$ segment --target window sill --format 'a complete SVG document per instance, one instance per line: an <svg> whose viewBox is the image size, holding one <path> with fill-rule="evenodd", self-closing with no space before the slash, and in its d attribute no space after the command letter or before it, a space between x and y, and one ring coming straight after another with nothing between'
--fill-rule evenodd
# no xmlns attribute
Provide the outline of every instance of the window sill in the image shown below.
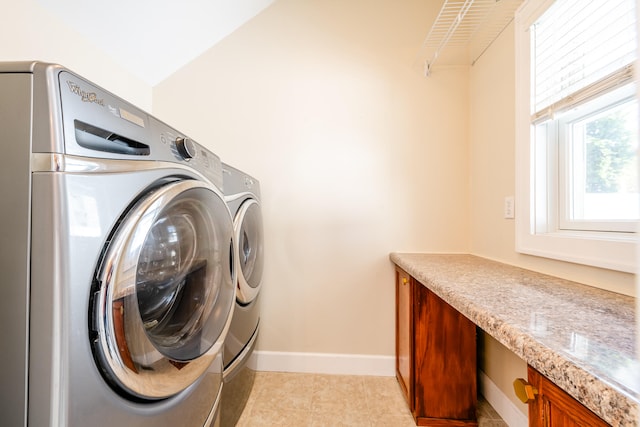
<svg viewBox="0 0 640 427"><path fill-rule="evenodd" d="M533 234L521 229L516 236L516 250L521 253L559 260L630 273L636 273L636 233L611 233L567 231Z"/></svg>

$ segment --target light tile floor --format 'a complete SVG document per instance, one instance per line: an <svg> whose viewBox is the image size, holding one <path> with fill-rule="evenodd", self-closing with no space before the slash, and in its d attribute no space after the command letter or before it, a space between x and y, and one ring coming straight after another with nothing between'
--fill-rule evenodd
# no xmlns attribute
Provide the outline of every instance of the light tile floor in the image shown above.
<svg viewBox="0 0 640 427"><path fill-rule="evenodd" d="M221 411L221 427L295 426L326 427L346 426L367 427L413 427L415 424L402 395L395 377L354 376L268 372L256 372L245 368L224 388ZM484 399L480 398L477 412L479 427L507 427L507 425Z"/></svg>

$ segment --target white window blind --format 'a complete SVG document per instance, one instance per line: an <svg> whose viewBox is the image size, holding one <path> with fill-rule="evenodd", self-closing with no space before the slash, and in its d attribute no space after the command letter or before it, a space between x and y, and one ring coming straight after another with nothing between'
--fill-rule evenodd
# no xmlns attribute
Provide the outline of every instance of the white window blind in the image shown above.
<svg viewBox="0 0 640 427"><path fill-rule="evenodd" d="M636 57L636 23L635 0L558 0L531 26L533 71L532 122L538 122L553 117L554 113L560 112L632 80L633 76L633 63Z"/></svg>

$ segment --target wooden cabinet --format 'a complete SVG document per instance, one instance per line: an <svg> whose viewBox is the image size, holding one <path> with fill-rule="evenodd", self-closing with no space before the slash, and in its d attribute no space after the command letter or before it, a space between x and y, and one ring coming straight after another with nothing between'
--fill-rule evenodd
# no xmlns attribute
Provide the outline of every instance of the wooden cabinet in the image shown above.
<svg viewBox="0 0 640 427"><path fill-rule="evenodd" d="M412 352L414 335L413 331L412 312L412 292L411 277L403 271L397 269L396 276L396 302L396 375L402 390L408 402L413 401L413 392L411 374L411 363L412 359L410 356Z"/></svg>
<svg viewBox="0 0 640 427"><path fill-rule="evenodd" d="M528 380L530 384L537 391L537 395L529 404L529 427L593 427L610 426L591 411L529 365L528 370Z"/></svg>
<svg viewBox="0 0 640 427"><path fill-rule="evenodd" d="M396 375L417 425L422 426L476 426L477 383L476 378L476 325L444 301L401 269L397 268L396 273Z"/></svg>

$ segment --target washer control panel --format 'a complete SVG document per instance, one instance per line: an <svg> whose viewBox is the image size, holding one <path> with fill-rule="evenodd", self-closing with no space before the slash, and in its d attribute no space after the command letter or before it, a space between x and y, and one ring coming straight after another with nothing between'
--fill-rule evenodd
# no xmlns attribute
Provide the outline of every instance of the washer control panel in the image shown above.
<svg viewBox="0 0 640 427"><path fill-rule="evenodd" d="M109 92L66 70L61 70L58 77L65 141L65 153L79 156L122 160L145 161L164 161L186 165L205 176L221 189L222 185L222 167L219 157L198 143L147 113Z"/></svg>
<svg viewBox="0 0 640 427"><path fill-rule="evenodd" d="M222 167L219 157L192 139L183 135L166 125L152 118L151 123L151 130L155 140L159 139L162 144L153 144L153 148L157 151L161 149L167 150L175 162L188 164L192 168L204 175L218 186L222 186Z"/></svg>

